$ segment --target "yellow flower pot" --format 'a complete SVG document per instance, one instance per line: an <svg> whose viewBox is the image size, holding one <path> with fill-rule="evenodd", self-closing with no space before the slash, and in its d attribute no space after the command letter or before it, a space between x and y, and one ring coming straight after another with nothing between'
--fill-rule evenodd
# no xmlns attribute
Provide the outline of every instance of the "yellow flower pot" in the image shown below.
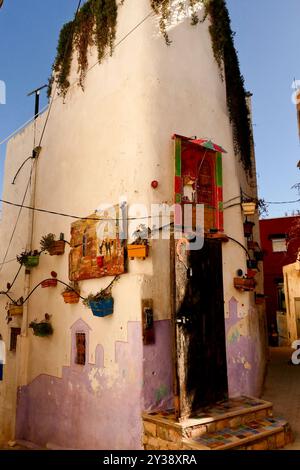
<svg viewBox="0 0 300 470"><path fill-rule="evenodd" d="M8 311L10 316L19 316L23 314L23 306L19 306L17 305L11 304Z"/></svg>
<svg viewBox="0 0 300 470"><path fill-rule="evenodd" d="M146 259L146 258L148 255L148 245L135 245L131 244L133 245L128 245L127 249L128 255L128 257L132 260L136 258L137 259Z"/></svg>

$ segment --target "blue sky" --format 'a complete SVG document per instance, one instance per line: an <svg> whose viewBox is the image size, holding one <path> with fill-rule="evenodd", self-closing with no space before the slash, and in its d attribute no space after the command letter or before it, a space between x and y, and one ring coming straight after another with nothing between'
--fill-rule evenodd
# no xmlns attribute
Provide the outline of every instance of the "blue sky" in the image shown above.
<svg viewBox="0 0 300 470"><path fill-rule="evenodd" d="M298 25L300 16L300 0L294 0L250 0L227 0L233 28L236 33L236 44L247 89L253 93L253 107L258 179L260 195L268 201L284 201L297 199L297 191L290 189L300 178L296 165L300 157L300 148L297 133L295 108L291 101L293 78L300 80L300 61L299 57L300 29ZM4 6L0 11L0 39L1 49L0 80L6 81L7 91L7 105L0 105L0 142L8 135L32 116L34 107L34 98L26 96L28 92L41 85L47 83L55 53L59 31L63 23L72 18L77 6L78 0L52 0L48 2L44 0L4 0ZM270 216L280 216L299 208L300 204L270 206ZM2 181L5 146L0 147L0 183ZM46 100L43 96L41 106L46 105Z"/></svg>

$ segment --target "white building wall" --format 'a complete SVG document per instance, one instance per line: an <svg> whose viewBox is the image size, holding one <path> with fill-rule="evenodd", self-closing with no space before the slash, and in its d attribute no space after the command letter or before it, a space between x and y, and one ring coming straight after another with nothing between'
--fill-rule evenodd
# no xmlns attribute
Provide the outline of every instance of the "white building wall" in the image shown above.
<svg viewBox="0 0 300 470"><path fill-rule="evenodd" d="M65 100L55 96L42 144L42 151L37 164L36 207L66 213L87 216L103 202L115 204L125 194L129 204L174 203L173 179L174 175L173 143L170 137L175 133L190 136L207 137L224 147L228 153L223 156L224 202L240 195L239 165L234 154L231 129L227 111L225 87L213 56L207 22L192 28L188 19L171 31L172 46L167 47L157 30L157 18L153 15L121 43L103 63L92 68L87 74L84 93L77 85L72 86ZM17 382L15 371L16 353L9 354L6 370L10 371L9 380L0 384L0 419L9 414L8 409L15 409L15 386L29 384L41 374L62 377L62 367L70 364L71 339L68 331L77 319L81 318L91 327L89 363L94 363L96 344L102 344L105 352L104 357L105 373L113 377L115 365L115 345L117 341L127 341L127 322L141 320L140 298L153 297L155 320L169 319L171 312L169 276L169 245L167 241L153 242L150 258L143 262L129 262L129 272L115 285L113 293L116 303L114 315L105 321L105 329L81 303L74 306L64 305L59 289L37 289L28 303L29 321L42 318L46 312L52 315L54 331L66 332L46 339L46 344L29 333L22 341L29 352L28 369L19 371ZM30 125L10 141L7 150L3 197L10 201L21 202L28 179L30 164L20 174L15 185L10 184L19 165L32 153L34 125ZM232 286L237 269L241 268L246 272L245 252L235 244L230 242L223 247L225 313L228 313L228 302L233 297L238 301L240 317L246 316L253 303L253 295L239 292ZM120 7L116 44L151 11L148 0L131 0ZM63 233L68 240L72 219L35 212L32 247L38 249L41 237L50 232ZM43 254L38 268L32 270L30 281L31 288L55 270L61 280L68 280L68 256L52 257ZM244 244L242 211L238 205L225 211L225 233ZM7 259L13 258L26 247L28 228L28 211L23 209ZM7 246L19 209L4 205L1 227L1 258ZM80 282L82 295L97 291L109 283L110 278ZM3 266L1 274L1 290L12 279L18 267L16 261ZM12 297L20 297L25 289L23 271L12 291ZM37 120L36 142L38 142L45 118L45 114ZM3 314L0 320L0 331L8 339L8 329ZM3 429L6 436L14 436L11 419ZM97 62L96 51L92 51L89 60L91 65ZM152 179L160 182L157 191L151 188ZM6 302L5 297L0 297L0 304L3 312ZM72 73L75 80L76 63Z"/></svg>

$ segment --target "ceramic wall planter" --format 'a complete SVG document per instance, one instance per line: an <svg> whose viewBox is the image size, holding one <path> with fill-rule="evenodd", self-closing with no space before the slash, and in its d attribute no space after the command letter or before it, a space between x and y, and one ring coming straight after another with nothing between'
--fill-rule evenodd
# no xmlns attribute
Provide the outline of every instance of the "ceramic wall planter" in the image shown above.
<svg viewBox="0 0 300 470"><path fill-rule="evenodd" d="M256 210L256 203L254 202L245 202L247 203L242 203L242 209L245 216L247 216L254 215Z"/></svg>
<svg viewBox="0 0 300 470"><path fill-rule="evenodd" d="M48 280L44 280L41 284L41 286L42 288L55 287L57 286L57 281L58 283L57 279L46 279Z"/></svg>
<svg viewBox="0 0 300 470"><path fill-rule="evenodd" d="M67 304L76 304L79 302L80 298L80 294L74 291L65 291L67 292L63 292L62 297L63 295L64 301Z"/></svg>
<svg viewBox="0 0 300 470"><path fill-rule="evenodd" d="M52 245L48 250L49 254L52 256L59 255L63 255L65 251L65 241L63 240L56 240L58 241L54 241Z"/></svg>
<svg viewBox="0 0 300 470"><path fill-rule="evenodd" d="M253 228L255 224L252 222L247 221L243 223L244 229L244 236L247 238L251 237L251 236L253 232Z"/></svg>
<svg viewBox="0 0 300 470"><path fill-rule="evenodd" d="M247 279L249 278L234 278L234 287L239 290L248 291L252 291L255 289L256 283L255 279L253 278Z"/></svg>
<svg viewBox="0 0 300 470"><path fill-rule="evenodd" d="M23 315L23 305L21 306L13 304L10 304L8 310L9 316L19 316Z"/></svg>
<svg viewBox="0 0 300 470"><path fill-rule="evenodd" d="M113 314L114 303L114 299L112 298L105 298L107 299L103 299L96 301L90 301L89 304L94 316L101 317L105 317Z"/></svg>
<svg viewBox="0 0 300 470"><path fill-rule="evenodd" d="M130 244L132 245L128 245L127 250L128 256L131 260L136 259L141 259L145 260L147 257L149 252L149 248L148 245L138 245Z"/></svg>
<svg viewBox="0 0 300 470"><path fill-rule="evenodd" d="M25 267L28 268L37 267L39 264L39 255L30 256L32 255L28 256L26 262L24 264Z"/></svg>

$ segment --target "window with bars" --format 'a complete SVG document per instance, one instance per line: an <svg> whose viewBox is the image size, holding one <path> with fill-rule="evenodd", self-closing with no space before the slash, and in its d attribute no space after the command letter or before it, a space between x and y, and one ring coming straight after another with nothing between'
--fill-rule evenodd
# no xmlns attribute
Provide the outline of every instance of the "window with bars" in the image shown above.
<svg viewBox="0 0 300 470"><path fill-rule="evenodd" d="M85 365L86 361L86 337L85 333L76 333L76 364L81 365Z"/></svg>
<svg viewBox="0 0 300 470"><path fill-rule="evenodd" d="M21 333L21 328L11 328L10 343L10 351L16 351L17 345L17 338Z"/></svg>

